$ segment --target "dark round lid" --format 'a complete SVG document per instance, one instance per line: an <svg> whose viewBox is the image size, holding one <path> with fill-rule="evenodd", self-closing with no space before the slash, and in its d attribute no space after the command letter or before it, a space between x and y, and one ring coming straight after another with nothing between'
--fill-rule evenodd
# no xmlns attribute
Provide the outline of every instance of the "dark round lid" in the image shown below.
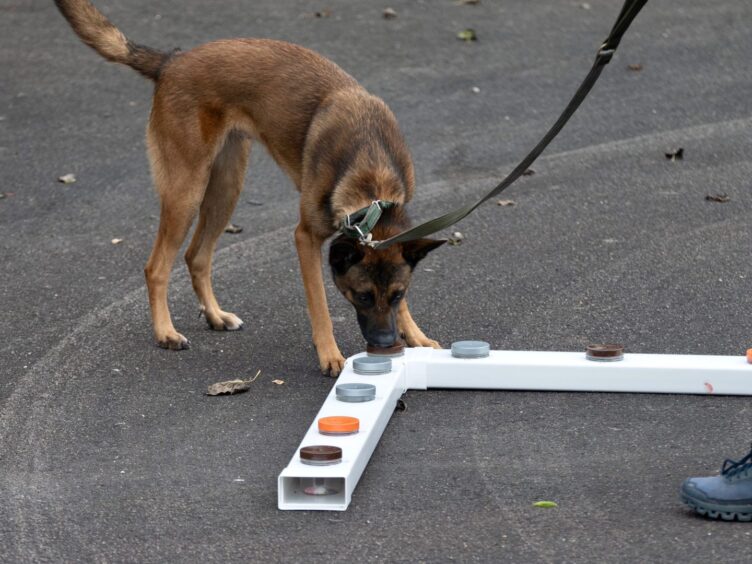
<svg viewBox="0 0 752 564"><path fill-rule="evenodd" d="M592 344L587 346L586 357L593 359L616 359L622 357L624 353L624 349L623 345L617 344Z"/></svg>
<svg viewBox="0 0 752 564"><path fill-rule="evenodd" d="M302 460L317 461L331 461L340 460L342 457L342 450L340 447L324 445L313 445L300 448L300 457Z"/></svg>
<svg viewBox="0 0 752 564"><path fill-rule="evenodd" d="M400 356L404 354L405 344L400 342L392 346L383 348L373 346L368 343L366 351L369 356Z"/></svg>

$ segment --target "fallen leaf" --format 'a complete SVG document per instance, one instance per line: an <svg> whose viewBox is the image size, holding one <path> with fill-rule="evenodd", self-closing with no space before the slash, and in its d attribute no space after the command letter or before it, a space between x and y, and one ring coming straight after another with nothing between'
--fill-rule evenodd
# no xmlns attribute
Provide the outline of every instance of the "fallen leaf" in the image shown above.
<svg viewBox="0 0 752 564"><path fill-rule="evenodd" d="M393 19L397 17L397 13L392 7L388 7L384 9L383 13L383 17L386 19Z"/></svg>
<svg viewBox="0 0 752 564"><path fill-rule="evenodd" d="M640 71L643 69L643 65L639 63L632 63L627 66L628 70L635 71Z"/></svg>
<svg viewBox="0 0 752 564"><path fill-rule="evenodd" d="M69 173L58 177L58 181L65 184L71 184L75 182L76 182L76 178L73 174Z"/></svg>
<svg viewBox="0 0 752 564"><path fill-rule="evenodd" d="M213 396L217 395L241 393L250 389L250 384L254 382L259 376L262 373L260 369L253 378L246 380L239 379L220 382L208 386L207 395Z"/></svg>
<svg viewBox="0 0 752 564"><path fill-rule="evenodd" d="M730 197L725 193L721 193L717 194L709 194L705 196L705 200L723 203L730 201Z"/></svg>
<svg viewBox="0 0 752 564"><path fill-rule="evenodd" d="M535 172L534 170L529 168L530 169L526 169L522 174L522 176L531 176L535 174Z"/></svg>
<svg viewBox="0 0 752 564"><path fill-rule="evenodd" d="M516 205L516 202L512 200L497 200L497 205L505 207L514 206Z"/></svg>
<svg viewBox="0 0 752 564"><path fill-rule="evenodd" d="M395 411L399 411L403 412L406 411L407 407L406 403L402 399L398 399L395 407Z"/></svg>
<svg viewBox="0 0 752 564"><path fill-rule="evenodd" d="M533 503L534 508L535 507L548 508L553 508L558 507L558 503L551 501L540 501Z"/></svg>
<svg viewBox="0 0 752 564"><path fill-rule="evenodd" d="M111 241L112 244L115 245L119 244L124 240L121 238L113 238Z"/></svg>
<svg viewBox="0 0 752 564"><path fill-rule="evenodd" d="M247 203L252 206L260 206L264 205L264 203L259 201L251 200L247 200Z"/></svg>
<svg viewBox="0 0 752 564"><path fill-rule="evenodd" d="M328 9L323 9L325 10L318 11L313 14L317 18L327 18L331 16L332 15L332 11Z"/></svg>
<svg viewBox="0 0 752 564"><path fill-rule="evenodd" d="M230 223L225 227L225 233L236 234L243 232L243 228L237 225Z"/></svg>
<svg viewBox="0 0 752 564"><path fill-rule="evenodd" d="M679 148L674 151L670 151L665 153L665 158L673 162L679 160L683 160L683 153L684 149L683 148Z"/></svg>
<svg viewBox="0 0 752 564"><path fill-rule="evenodd" d="M451 234L451 235L448 239L448 243L453 246L456 246L462 244L463 239L464 241L464 235L460 232L458 231Z"/></svg>
<svg viewBox="0 0 752 564"><path fill-rule="evenodd" d="M461 31L457 34L457 38L464 41L468 42L473 41L477 41L477 36L475 31L471 27Z"/></svg>
<svg viewBox="0 0 752 564"><path fill-rule="evenodd" d="M286 382L284 380L278 379L274 379L276 380L272 380L272 384L273 383L277 385L282 385Z"/></svg>

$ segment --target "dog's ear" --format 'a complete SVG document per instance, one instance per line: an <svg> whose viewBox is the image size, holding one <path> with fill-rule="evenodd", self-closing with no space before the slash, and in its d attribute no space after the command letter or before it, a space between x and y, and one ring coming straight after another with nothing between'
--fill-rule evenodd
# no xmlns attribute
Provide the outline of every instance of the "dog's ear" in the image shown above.
<svg viewBox="0 0 752 564"><path fill-rule="evenodd" d="M364 257L364 251L360 243L355 239L342 235L332 241L329 252L329 263L335 275L342 275L352 266L361 261Z"/></svg>
<svg viewBox="0 0 752 564"><path fill-rule="evenodd" d="M402 243L402 253L404 258L411 268L414 268L418 262L425 258L428 253L447 242L445 239L440 240L425 238L424 238Z"/></svg>

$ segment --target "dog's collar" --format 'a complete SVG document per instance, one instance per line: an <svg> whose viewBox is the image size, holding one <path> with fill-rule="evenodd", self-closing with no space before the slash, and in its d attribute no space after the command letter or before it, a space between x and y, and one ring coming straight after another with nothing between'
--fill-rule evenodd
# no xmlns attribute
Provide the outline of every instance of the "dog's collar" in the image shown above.
<svg viewBox="0 0 752 564"><path fill-rule="evenodd" d="M342 221L340 227L340 231L345 235L351 238L357 239L364 244L373 244L371 233L381 216L384 210L391 208L397 204L390 201L375 200L370 205L345 216Z"/></svg>

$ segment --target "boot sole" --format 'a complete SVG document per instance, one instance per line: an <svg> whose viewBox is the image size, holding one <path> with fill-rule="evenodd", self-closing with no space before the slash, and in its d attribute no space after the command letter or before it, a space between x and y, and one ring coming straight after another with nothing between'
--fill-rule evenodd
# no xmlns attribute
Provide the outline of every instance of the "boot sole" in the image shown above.
<svg viewBox="0 0 752 564"><path fill-rule="evenodd" d="M718 519L728 521L752 522L752 512L740 511L726 511L723 506L701 502L682 493L681 497L683 502L700 515L713 519Z"/></svg>

